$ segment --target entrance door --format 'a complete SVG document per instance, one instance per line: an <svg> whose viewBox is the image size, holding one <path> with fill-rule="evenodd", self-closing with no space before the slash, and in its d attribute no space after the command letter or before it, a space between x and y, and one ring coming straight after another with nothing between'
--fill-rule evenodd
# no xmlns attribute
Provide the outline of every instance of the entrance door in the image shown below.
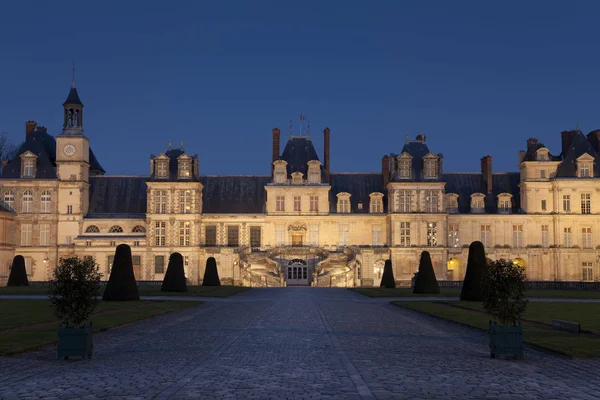
<svg viewBox="0 0 600 400"><path fill-rule="evenodd" d="M308 285L309 280L308 273L308 265L299 263L295 263L287 266L286 280L287 286L304 286Z"/></svg>
<svg viewBox="0 0 600 400"><path fill-rule="evenodd" d="M302 235L292 235L292 246L302 246Z"/></svg>

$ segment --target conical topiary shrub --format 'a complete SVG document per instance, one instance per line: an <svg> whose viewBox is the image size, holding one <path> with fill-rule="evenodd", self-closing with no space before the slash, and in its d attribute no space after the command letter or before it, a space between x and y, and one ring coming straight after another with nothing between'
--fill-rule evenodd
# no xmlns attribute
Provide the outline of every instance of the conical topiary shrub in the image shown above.
<svg viewBox="0 0 600 400"><path fill-rule="evenodd" d="M416 277L413 293L418 294L439 294L440 290L435 274L432 264L430 255L428 251L423 251L420 258L419 268L418 273Z"/></svg>
<svg viewBox="0 0 600 400"><path fill-rule="evenodd" d="M121 243L116 249L112 268L109 279L104 292L102 301L118 301L139 300L139 293L133 270L131 251L130 246Z"/></svg>
<svg viewBox="0 0 600 400"><path fill-rule="evenodd" d="M12 265L8 281L6 286L28 286L28 281L25 263L24 257L20 255L16 255L13 259Z"/></svg>
<svg viewBox="0 0 600 400"><path fill-rule="evenodd" d="M483 282L487 274L487 263L483 244L479 241L475 241L469 246L469 250L467 268L461 292L460 300L465 301L484 301Z"/></svg>
<svg viewBox="0 0 600 400"><path fill-rule="evenodd" d="M210 257L207 259L206 266L202 286L221 286L220 281L218 273L216 261L214 257Z"/></svg>
<svg viewBox="0 0 600 400"><path fill-rule="evenodd" d="M183 256L179 253L176 252L170 255L168 267L161 287L161 291L180 292L187 292L187 286L184 269L184 263Z"/></svg>
<svg viewBox="0 0 600 400"><path fill-rule="evenodd" d="M396 287L395 280L392 267L392 263L390 259L389 259L385 261L384 269L381 281L380 287L383 288L394 288Z"/></svg>

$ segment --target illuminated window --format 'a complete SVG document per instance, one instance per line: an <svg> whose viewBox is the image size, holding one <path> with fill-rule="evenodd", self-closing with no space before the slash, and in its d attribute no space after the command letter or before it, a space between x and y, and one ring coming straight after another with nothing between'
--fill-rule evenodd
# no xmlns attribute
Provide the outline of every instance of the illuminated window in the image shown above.
<svg viewBox="0 0 600 400"><path fill-rule="evenodd" d="M449 224L448 231L448 246L451 247L459 247L460 243L459 236L459 225L457 224Z"/></svg>
<svg viewBox="0 0 600 400"><path fill-rule="evenodd" d="M438 191L436 190L425 190L425 212L429 213L433 213L438 212Z"/></svg>
<svg viewBox="0 0 600 400"><path fill-rule="evenodd" d="M191 177L191 160L187 159L182 159L178 160L178 173L179 179L190 179Z"/></svg>
<svg viewBox="0 0 600 400"><path fill-rule="evenodd" d="M427 222L427 246L432 247L437 246L437 226L436 222Z"/></svg>
<svg viewBox="0 0 600 400"><path fill-rule="evenodd" d="M168 165L169 161L167 160L157 160L156 163L156 177L162 179L164 179L168 177Z"/></svg>
<svg viewBox="0 0 600 400"><path fill-rule="evenodd" d="M192 191L190 190L181 190L179 193L179 212L183 214L188 214L192 212Z"/></svg>
<svg viewBox="0 0 600 400"><path fill-rule="evenodd" d="M411 240L411 231L410 222L400 222L400 246L406 246L406 247L410 246Z"/></svg>

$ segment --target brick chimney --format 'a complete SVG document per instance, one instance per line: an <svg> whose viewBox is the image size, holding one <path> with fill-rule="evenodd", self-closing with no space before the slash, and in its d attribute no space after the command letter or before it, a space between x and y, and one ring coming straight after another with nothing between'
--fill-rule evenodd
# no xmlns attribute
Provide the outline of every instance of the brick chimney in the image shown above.
<svg viewBox="0 0 600 400"><path fill-rule="evenodd" d="M595 130L591 132L590 132L587 136L588 141L594 150L598 152L600 148L600 130Z"/></svg>
<svg viewBox="0 0 600 400"><path fill-rule="evenodd" d="M481 169L484 187L487 193L492 193L492 156L488 155L481 158Z"/></svg>
<svg viewBox="0 0 600 400"><path fill-rule="evenodd" d="M280 141L280 129L276 127L272 129L273 138L272 139L272 163L279 159ZM271 169L273 169L273 165L271 163Z"/></svg>
<svg viewBox="0 0 600 400"><path fill-rule="evenodd" d="M38 124L34 121L30 121L32 120L25 122L26 128L26 138L30 136L34 131L37 125Z"/></svg>
<svg viewBox="0 0 600 400"><path fill-rule="evenodd" d="M330 128L326 127L323 132L324 134L324 166L326 177L328 184L330 181Z"/></svg>
<svg viewBox="0 0 600 400"><path fill-rule="evenodd" d="M389 182L390 172L390 159L388 155L384 155L382 158L382 173L384 188L384 190Z"/></svg>
<svg viewBox="0 0 600 400"><path fill-rule="evenodd" d="M573 136L575 132L573 131L565 131L561 132L561 155L564 157L572 140Z"/></svg>
<svg viewBox="0 0 600 400"><path fill-rule="evenodd" d="M529 138L527 141L527 149L528 151L532 149L534 145L536 145L538 142L537 138Z"/></svg>

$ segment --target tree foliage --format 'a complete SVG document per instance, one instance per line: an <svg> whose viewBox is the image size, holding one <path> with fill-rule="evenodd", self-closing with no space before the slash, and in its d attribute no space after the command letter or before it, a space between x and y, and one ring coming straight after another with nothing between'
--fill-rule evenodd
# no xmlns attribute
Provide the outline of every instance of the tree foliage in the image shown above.
<svg viewBox="0 0 600 400"><path fill-rule="evenodd" d="M130 246L125 244L120 244L116 249L112 268L109 279L104 292L102 300L107 301L118 301L139 300L139 293L133 269L132 259Z"/></svg>
<svg viewBox="0 0 600 400"><path fill-rule="evenodd" d="M393 272L392 263L390 259L389 259L385 261L384 269L380 285L381 288L395 288L396 286L395 280Z"/></svg>
<svg viewBox="0 0 600 400"><path fill-rule="evenodd" d="M414 285L413 293L418 294L440 294L440 289L435 274L431 260L430 253L424 250L421 254L418 273Z"/></svg>
<svg viewBox="0 0 600 400"><path fill-rule="evenodd" d="M483 301L484 296L482 283L487 273L487 263L484 246L480 241L473 241L469 247L467 268L461 292L460 300L465 301Z"/></svg>
<svg viewBox="0 0 600 400"><path fill-rule="evenodd" d="M28 286L29 284L26 269L24 257L20 255L16 255L13 259L12 265L8 281L6 286Z"/></svg>
<svg viewBox="0 0 600 400"><path fill-rule="evenodd" d="M206 266L202 286L219 286L221 285L218 273L216 261L214 257L210 257L207 259Z"/></svg>
<svg viewBox="0 0 600 400"><path fill-rule="evenodd" d="M483 306L486 311L502 324L507 325L516 325L519 321L526 308L527 302L525 298L526 284L526 279L525 268L508 260L502 259L496 261L492 261L488 267L488 274L484 282L485 290L485 296Z"/></svg>
<svg viewBox="0 0 600 400"><path fill-rule="evenodd" d="M161 287L161 291L183 292L187 292L187 286L184 268L184 262L183 257L180 253L176 252L170 255L168 267Z"/></svg>
<svg viewBox="0 0 600 400"><path fill-rule="evenodd" d="M93 259L88 259L82 260L78 257L71 257L67 258L61 258L58 265L55 269L53 274L53 278L50 282L49 297L54 310L55 314L62 324L68 326L81 327L88 321L91 314L98 307L99 303L98 294L99 294L101 274L99 271L98 266Z"/></svg>

